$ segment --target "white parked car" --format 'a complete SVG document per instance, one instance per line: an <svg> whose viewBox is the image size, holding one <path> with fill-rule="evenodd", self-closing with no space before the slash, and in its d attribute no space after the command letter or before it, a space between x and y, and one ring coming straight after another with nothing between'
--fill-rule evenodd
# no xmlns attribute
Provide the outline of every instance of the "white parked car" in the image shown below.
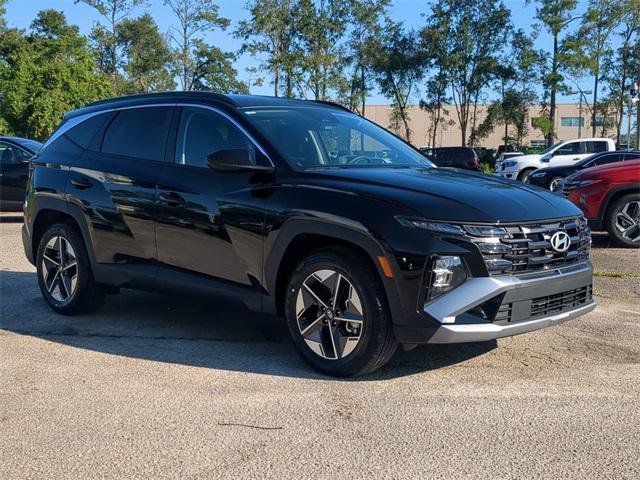
<svg viewBox="0 0 640 480"><path fill-rule="evenodd" d="M515 179L525 182L530 174L538 168L567 165L570 165L587 157L595 153L607 151L614 151L616 148L614 141L607 138L588 138L581 139L562 141L546 149L540 154L523 155L496 162L496 174L508 178Z"/></svg>

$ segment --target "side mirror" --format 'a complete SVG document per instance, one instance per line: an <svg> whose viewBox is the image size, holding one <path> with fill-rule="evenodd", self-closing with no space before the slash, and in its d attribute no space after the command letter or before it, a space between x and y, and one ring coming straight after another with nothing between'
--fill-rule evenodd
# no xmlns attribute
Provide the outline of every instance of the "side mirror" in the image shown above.
<svg viewBox="0 0 640 480"><path fill-rule="evenodd" d="M272 168L259 165L256 165L253 161L248 150L246 149L223 149L208 154L205 161L210 169L218 171L230 171L253 170L272 170ZM260 155L257 151L256 155Z"/></svg>
<svg viewBox="0 0 640 480"><path fill-rule="evenodd" d="M548 153L541 157L541 161L544 162L549 162L551 159L553 155L552 153Z"/></svg>

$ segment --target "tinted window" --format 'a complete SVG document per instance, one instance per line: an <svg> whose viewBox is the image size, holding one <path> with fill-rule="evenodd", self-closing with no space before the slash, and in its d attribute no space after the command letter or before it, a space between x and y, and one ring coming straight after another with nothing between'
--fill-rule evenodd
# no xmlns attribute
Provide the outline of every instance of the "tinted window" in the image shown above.
<svg viewBox="0 0 640 480"><path fill-rule="evenodd" d="M589 164L590 168L592 166L598 166L619 161L620 161L620 154L606 154L608 155L603 155L593 160L591 164Z"/></svg>
<svg viewBox="0 0 640 480"><path fill-rule="evenodd" d="M68 130L65 134L68 137L82 148L88 148L92 140L98 131L103 127L105 123L111 116L112 112L104 113L93 116L85 120Z"/></svg>
<svg viewBox="0 0 640 480"><path fill-rule="evenodd" d="M589 153L593 153L604 152L608 150L608 143L605 141L592 141L588 142L584 142L586 143L586 152Z"/></svg>
<svg viewBox="0 0 640 480"><path fill-rule="evenodd" d="M437 153L436 157L439 160L447 160L466 159L472 157L471 149L467 148L461 148L454 147L452 148L448 148L436 149Z"/></svg>
<svg viewBox="0 0 640 480"><path fill-rule="evenodd" d="M18 163L27 159L31 156L21 149L12 145L0 141L0 163L3 164Z"/></svg>
<svg viewBox="0 0 640 480"><path fill-rule="evenodd" d="M200 108L188 107L183 109L181 116L177 139L175 160L177 164L203 167L207 166L206 159L209 154L222 150L246 150L255 165L255 146L251 142L238 128L225 118L215 112Z"/></svg>
<svg viewBox="0 0 640 480"><path fill-rule="evenodd" d="M160 161L164 160L165 147L173 111L173 107L150 107L144 108L127 109L120 111L107 129L103 141L102 152L109 154L121 155L150 160Z"/></svg>
<svg viewBox="0 0 640 480"><path fill-rule="evenodd" d="M622 156L621 161L636 160L640 159L640 153L623 153Z"/></svg>
<svg viewBox="0 0 640 480"><path fill-rule="evenodd" d="M556 149L555 155L564 155L579 154L581 153L580 148L580 142L572 142L574 143L569 143L565 145L564 145L557 150Z"/></svg>

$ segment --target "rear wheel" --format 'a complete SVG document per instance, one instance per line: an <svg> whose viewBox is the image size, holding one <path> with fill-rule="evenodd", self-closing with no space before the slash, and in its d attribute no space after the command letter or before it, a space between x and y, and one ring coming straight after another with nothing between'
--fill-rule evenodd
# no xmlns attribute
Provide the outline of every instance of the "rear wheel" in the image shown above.
<svg viewBox="0 0 640 480"><path fill-rule="evenodd" d="M394 335L385 294L377 274L368 261L355 252L344 250L323 249L316 252L303 261L292 274L287 290L285 308L288 327L297 349L305 361L321 372L338 376L360 375L372 372L384 365L393 356L398 344Z"/></svg>
<svg viewBox="0 0 640 480"><path fill-rule="evenodd" d="M37 273L39 285L43 296L51 308L59 313L68 315L87 312L96 308L101 304L105 294L104 289L94 281L86 251L82 239L75 229L69 225L62 223L51 226L41 238L37 254Z"/></svg>
<svg viewBox="0 0 640 480"><path fill-rule="evenodd" d="M640 194L632 193L623 196L614 202L608 210L605 222L607 230L616 244L626 247L640 247Z"/></svg>

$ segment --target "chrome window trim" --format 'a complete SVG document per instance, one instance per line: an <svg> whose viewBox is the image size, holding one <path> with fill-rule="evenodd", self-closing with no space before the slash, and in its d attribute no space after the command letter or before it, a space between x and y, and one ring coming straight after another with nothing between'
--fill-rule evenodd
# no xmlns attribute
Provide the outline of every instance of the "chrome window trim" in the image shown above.
<svg viewBox="0 0 640 480"><path fill-rule="evenodd" d="M72 118L59 127L45 143L41 148L41 152L50 144L75 126L88 119L100 114L124 110L143 108L162 107L194 107L212 111L223 117L235 126L247 137L269 162L274 169L275 164L265 150L245 128L241 125L232 117L225 112L215 107L199 103L182 102L180 103L165 103L134 105L108 108L102 109Z"/></svg>

